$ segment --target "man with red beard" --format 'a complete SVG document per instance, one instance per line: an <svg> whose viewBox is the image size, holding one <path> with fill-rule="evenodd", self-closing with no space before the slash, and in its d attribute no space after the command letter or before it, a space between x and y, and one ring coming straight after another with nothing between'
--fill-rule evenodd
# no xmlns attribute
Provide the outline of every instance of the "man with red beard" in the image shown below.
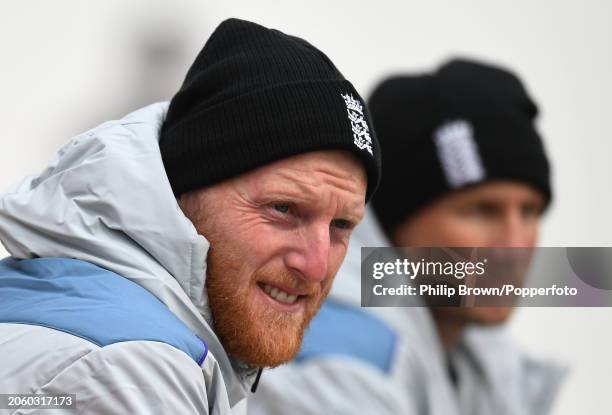
<svg viewBox="0 0 612 415"><path fill-rule="evenodd" d="M56 396L46 408L60 405L80 414L151 413L230 414L255 386L262 367L272 367L288 361L298 352L305 327L319 309L346 254L351 229L362 219L365 203L372 196L380 176L380 150L360 96L324 54L305 41L249 22L232 19L221 23L201 51L171 103L154 104L73 138L41 174L29 177L0 196L0 239L12 256L0 262L0 393Z"/></svg>
<svg viewBox="0 0 612 415"><path fill-rule="evenodd" d="M179 205L201 235L205 235L209 242L207 291L216 333L227 351L233 356L253 366L276 366L290 360L299 350L304 330L330 290L332 281L345 255L351 230L363 215L366 180L358 161L342 150L326 150L290 157L267 165L214 186L183 194L179 199ZM211 215L207 212L224 212L219 215Z"/></svg>

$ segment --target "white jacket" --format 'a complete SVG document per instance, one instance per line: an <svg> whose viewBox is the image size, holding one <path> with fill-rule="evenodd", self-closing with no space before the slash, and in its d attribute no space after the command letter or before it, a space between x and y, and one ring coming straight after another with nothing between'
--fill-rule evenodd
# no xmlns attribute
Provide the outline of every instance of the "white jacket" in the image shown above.
<svg viewBox="0 0 612 415"><path fill-rule="evenodd" d="M360 308L361 247L390 246L369 207L363 222L355 229L347 256L337 276L327 303L315 317L305 336L301 352L293 363L263 373L257 393L250 399L248 410L251 415L283 415L288 407L292 414L357 414L480 415L544 415L549 412L565 370L557 365L533 359L518 349L506 334L504 327L486 328L473 327L466 330L458 347L449 355L443 350L431 315L426 307L398 307ZM451 361L459 380L456 387L449 376L447 358Z"/></svg>
<svg viewBox="0 0 612 415"><path fill-rule="evenodd" d="M0 278L0 393L76 394L77 406L79 414L225 414L245 398L254 378L254 371L228 357L212 329L205 290L206 258L209 245L182 213L172 193L162 162L158 145L159 131L169 104L160 102L139 110L118 121L107 122L70 140L41 174L29 177L0 196L0 239L12 257L23 261L6 260L4 265L18 270L10 277ZM89 284L100 283L103 287L81 294L93 301L106 290L116 290L108 296L122 307L133 298L117 291L133 292L135 300L155 309L153 316L143 316L140 321L128 311L113 318L127 318L126 323L102 330L101 326L110 320L82 305L80 294L65 297L78 303L87 317L77 313L65 314L54 298L47 303L54 313L25 313L15 296L6 296L24 289L29 276L19 279L19 272L34 266L34 273L46 264L55 267L67 267L64 277L72 271L94 275L90 278L57 279L70 286L63 291L73 293ZM154 332L160 324L176 331L175 343ZM121 338L111 338L115 331L125 330L129 322L135 328ZM22 301L33 301L31 291ZM159 324L156 329L147 329L149 323ZM196 341L197 337L204 340L206 346ZM191 347L194 351L191 356L186 351Z"/></svg>

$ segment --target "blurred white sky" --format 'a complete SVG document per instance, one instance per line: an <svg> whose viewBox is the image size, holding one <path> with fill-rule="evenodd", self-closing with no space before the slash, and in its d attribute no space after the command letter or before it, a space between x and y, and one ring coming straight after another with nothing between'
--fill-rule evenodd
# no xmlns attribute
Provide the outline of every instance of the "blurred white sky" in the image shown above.
<svg viewBox="0 0 612 415"><path fill-rule="evenodd" d="M607 125L612 115L612 1L461 1L319 1L288 2L262 1L118 1L39 0L35 1L5 1L0 3L0 182L0 190L27 174L41 170L54 151L71 136L110 118L115 118L155 100L169 99L181 82L187 68L216 25L227 17L241 17L303 37L326 52L348 79L366 96L380 78L390 73L431 69L450 55L479 58L509 66L519 74L542 109L539 125L554 165L555 202L543 226L542 246L612 246L612 196L609 190L612 137ZM532 309L519 311L511 326L519 341L536 353L565 359L574 367L556 407L555 414L605 414L612 412L612 399L607 389L612 382L612 335L609 331L612 309Z"/></svg>

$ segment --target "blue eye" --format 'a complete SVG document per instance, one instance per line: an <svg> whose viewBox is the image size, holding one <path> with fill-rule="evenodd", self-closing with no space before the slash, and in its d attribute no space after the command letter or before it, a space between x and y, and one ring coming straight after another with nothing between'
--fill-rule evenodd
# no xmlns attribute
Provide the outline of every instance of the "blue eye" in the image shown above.
<svg viewBox="0 0 612 415"><path fill-rule="evenodd" d="M275 210L282 213L286 213L289 211L290 207L289 205L285 204L275 204L274 207Z"/></svg>

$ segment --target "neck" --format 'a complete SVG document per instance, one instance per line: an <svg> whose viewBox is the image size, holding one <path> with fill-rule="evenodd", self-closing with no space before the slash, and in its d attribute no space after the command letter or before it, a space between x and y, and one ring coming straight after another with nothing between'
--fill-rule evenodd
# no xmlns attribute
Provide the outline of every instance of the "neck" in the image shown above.
<svg viewBox="0 0 612 415"><path fill-rule="evenodd" d="M439 310L433 307L431 310L434 321L435 322L440 340L443 347L446 352L450 351L458 342L463 331L467 324L467 321L459 318L454 318L443 310Z"/></svg>

